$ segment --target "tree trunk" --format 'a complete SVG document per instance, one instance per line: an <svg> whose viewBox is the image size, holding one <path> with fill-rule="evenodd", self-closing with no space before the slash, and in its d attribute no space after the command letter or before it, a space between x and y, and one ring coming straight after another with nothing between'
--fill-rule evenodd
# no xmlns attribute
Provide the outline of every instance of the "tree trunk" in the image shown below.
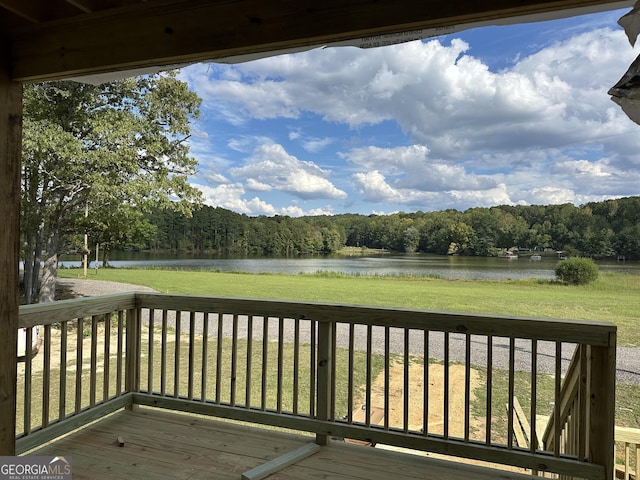
<svg viewBox="0 0 640 480"><path fill-rule="evenodd" d="M25 243L24 264L23 279L23 283L25 295L25 304L31 304L33 300L33 294L32 296L33 287L32 283L33 277L33 261L35 244L34 246L33 238L31 235Z"/></svg>
<svg viewBox="0 0 640 480"><path fill-rule="evenodd" d="M39 302L55 302L56 284L58 265L58 253L60 240L57 232L51 233L51 235L47 244L47 257L44 263L44 267L40 285Z"/></svg>
<svg viewBox="0 0 640 480"><path fill-rule="evenodd" d="M102 267L104 268L108 268L109 266L109 254L110 250L105 243L102 247Z"/></svg>
<svg viewBox="0 0 640 480"><path fill-rule="evenodd" d="M40 231L35 235L29 235L25 251L24 266L24 274L23 279L25 294L25 303L30 304L34 303L38 295L38 288L39 284L42 243Z"/></svg>

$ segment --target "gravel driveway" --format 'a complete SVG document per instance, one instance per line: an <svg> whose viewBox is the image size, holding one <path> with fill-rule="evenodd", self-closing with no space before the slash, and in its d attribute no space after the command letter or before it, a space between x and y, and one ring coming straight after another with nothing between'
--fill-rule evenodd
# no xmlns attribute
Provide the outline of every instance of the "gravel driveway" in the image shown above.
<svg viewBox="0 0 640 480"><path fill-rule="evenodd" d="M131 291L155 291L149 287L90 279L58 279L58 285L68 288L77 296L92 296ZM617 347L617 381L631 384L640 385L640 349L632 347ZM555 366L555 344L551 342L538 342L538 371L542 372L553 373ZM524 340L516 340L515 370L530 371L531 342ZM509 357L509 346L508 339L494 338L493 349L493 363L495 368L507 368ZM472 363L478 365L486 365L487 357L486 337L478 336L471 336L471 355ZM451 361L463 361L465 354L465 336L460 334L450 334L450 354ZM444 359L443 333L431 333L429 344L429 356L440 360ZM400 331L391 329L390 338L390 349L392 353L401 354L404 349L404 337ZM377 353L384 353L384 329L373 327L372 350ZM366 329L356 329L354 348L366 350ZM412 355L423 355L423 338L411 338L410 351ZM573 352L573 347L565 345L562 354L563 371L567 368ZM337 340L338 346L348 347L348 330L345 325L344 331L338 330ZM310 322L302 321L301 326L301 339L309 338ZM278 322L269 322L270 338L278 339ZM257 318L254 322L254 338L260 340L261 322ZM196 317L196 331L201 333L203 326L203 315L199 313ZM239 322L238 336L246 338L247 330L245 322ZM231 336L231 322L226 322L222 332L226 336ZM189 327L188 315L184 315L181 324L184 330ZM284 337L285 341L293 341L293 333L290 328ZM213 322L209 334L216 335L217 322Z"/></svg>

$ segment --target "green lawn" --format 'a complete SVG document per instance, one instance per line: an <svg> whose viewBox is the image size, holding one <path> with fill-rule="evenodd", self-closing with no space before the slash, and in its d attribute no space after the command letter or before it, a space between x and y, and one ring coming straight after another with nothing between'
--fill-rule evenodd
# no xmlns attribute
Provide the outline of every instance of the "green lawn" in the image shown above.
<svg viewBox="0 0 640 480"><path fill-rule="evenodd" d="M618 345L640 345L640 336L636 324L640 318L640 276L617 274L601 274L597 281L587 286L566 286L554 282L533 280L519 281L456 281L418 277L355 276L326 273L311 275L255 274L208 272L191 272L167 270L103 269L96 275L92 270L87 281L95 279L144 285L166 293L259 298L369 305L507 315L609 321L619 326ZM636 413L640 410L640 386L619 384L616 388L617 397L616 424L636 428L640 426ZM493 427L497 440L502 439L506 431L506 372L495 371L493 406ZM530 378L524 373L516 373L516 390L524 409L529 409ZM538 394L540 406L547 405L553 396L553 383L543 375L540 379ZM485 415L484 384L476 390L477 397L474 403L474 413L480 417ZM61 277L78 278L82 272L77 269L59 271ZM381 366L376 364L376 374Z"/></svg>
<svg viewBox="0 0 640 480"><path fill-rule="evenodd" d="M533 280L513 281L470 281L437 279L420 277L354 276L328 273L311 275L221 273L210 271L197 271L122 269L102 269L97 275L91 270L88 280L95 279L143 285L168 293L275 299L369 305L432 310L583 320L608 321L619 326L618 345L640 346L640 329L636 328L640 317L640 275L602 274L597 281L587 286L566 286L554 282ZM77 278L81 273L80 269L60 269L60 277Z"/></svg>

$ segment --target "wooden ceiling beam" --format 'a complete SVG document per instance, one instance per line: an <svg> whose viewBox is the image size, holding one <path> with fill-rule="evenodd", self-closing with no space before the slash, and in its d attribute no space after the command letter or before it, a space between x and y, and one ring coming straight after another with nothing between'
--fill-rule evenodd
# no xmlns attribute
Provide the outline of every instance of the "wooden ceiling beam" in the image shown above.
<svg viewBox="0 0 640 480"><path fill-rule="evenodd" d="M145 3L150 0L63 0L71 5L86 13L92 13L104 10L121 7L134 4Z"/></svg>
<svg viewBox="0 0 640 480"><path fill-rule="evenodd" d="M46 17L42 9L43 3L36 0L0 0L0 8L3 8L33 23L37 23L46 19Z"/></svg>
<svg viewBox="0 0 640 480"><path fill-rule="evenodd" d="M94 11L95 11L95 7L93 5L94 1L93 3L91 0L64 0L68 3L79 9L85 13L90 13Z"/></svg>
<svg viewBox="0 0 640 480"><path fill-rule="evenodd" d="M369 36L495 20L516 16L542 14L547 12L595 6L603 10L630 4L616 0L480 0L470 2L443 0L300 0L278 1L254 0L196 0L174 4L147 2L123 9L114 9L24 29L11 37L13 78L20 81L33 81L152 66L210 60L222 57L317 45Z"/></svg>
<svg viewBox="0 0 640 480"><path fill-rule="evenodd" d="M83 12L73 4L75 2L64 0L0 0L0 8L10 12L33 24L39 24L44 22L53 21L62 18L73 17Z"/></svg>

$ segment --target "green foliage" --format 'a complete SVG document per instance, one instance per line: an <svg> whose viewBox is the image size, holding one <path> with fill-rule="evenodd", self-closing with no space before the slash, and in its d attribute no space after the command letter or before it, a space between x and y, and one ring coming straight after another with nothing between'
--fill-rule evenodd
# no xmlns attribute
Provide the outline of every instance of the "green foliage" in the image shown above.
<svg viewBox="0 0 640 480"><path fill-rule="evenodd" d="M555 268L555 273L557 278L566 283L574 285L585 285L594 281L598 278L598 268L593 260L585 258L571 258L569 259L560 261Z"/></svg>
<svg viewBox="0 0 640 480"><path fill-rule="evenodd" d="M177 79L175 71L128 79L96 86L72 82L54 82L26 85L24 93L24 127L22 185L23 209L21 230L24 238L25 284L30 301L37 288L41 251L46 251L45 273L55 279L55 266L58 253L71 250L73 234L89 234L92 244L100 243L103 254L112 248L144 244L155 235L155 228L143 216L153 208L172 209L187 217L201 199L201 193L188 183L188 177L194 174L197 163L189 154L190 121L199 115L200 98Z"/></svg>
<svg viewBox="0 0 640 480"><path fill-rule="evenodd" d="M640 197L616 199L614 208L610 201L590 204L580 207L568 204L562 205L502 206L487 208L473 208L462 212L451 209L443 211L407 213L402 212L390 215L369 215L349 214L292 218L284 216L265 217L251 217L220 208L203 207L194 212L193 219L176 212L157 211L148 216L149 222L158 228L157 234L147 242L147 249L191 249L201 251L214 251L223 254L258 255L294 255L302 253L333 253L345 247L402 252L414 252L484 256L495 256L500 250L513 249L564 251L576 256L612 256L623 255L627 259L640 259Z"/></svg>

